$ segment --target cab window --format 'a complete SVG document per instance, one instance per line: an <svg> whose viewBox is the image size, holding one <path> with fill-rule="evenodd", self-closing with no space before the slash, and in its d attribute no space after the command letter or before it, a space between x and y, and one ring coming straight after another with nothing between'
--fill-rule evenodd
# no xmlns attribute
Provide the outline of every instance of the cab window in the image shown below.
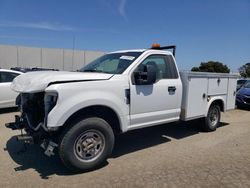
<svg viewBox="0 0 250 188"><path fill-rule="evenodd" d="M178 78L178 75L176 67L173 59L172 56L168 55L152 55L148 57L142 62L142 65L146 65L149 64L155 66L156 66L157 71L156 78L157 76L157 80L164 79L174 79Z"/></svg>

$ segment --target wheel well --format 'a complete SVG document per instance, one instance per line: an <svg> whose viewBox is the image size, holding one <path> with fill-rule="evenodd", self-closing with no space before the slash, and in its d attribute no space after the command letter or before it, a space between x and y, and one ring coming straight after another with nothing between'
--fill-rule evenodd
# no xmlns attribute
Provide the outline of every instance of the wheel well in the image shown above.
<svg viewBox="0 0 250 188"><path fill-rule="evenodd" d="M209 106L214 105L215 105L215 104L219 106L220 107L220 111L224 112L224 105L223 101L218 99L218 100L213 101L211 105Z"/></svg>
<svg viewBox="0 0 250 188"><path fill-rule="evenodd" d="M121 133L120 121L119 120L118 116L114 110L108 107L99 105L94 105L96 106L92 106L81 109L69 117L64 124L69 124L78 120L80 120L85 117L88 117L93 116L101 118L108 122L114 132L114 134L118 134Z"/></svg>

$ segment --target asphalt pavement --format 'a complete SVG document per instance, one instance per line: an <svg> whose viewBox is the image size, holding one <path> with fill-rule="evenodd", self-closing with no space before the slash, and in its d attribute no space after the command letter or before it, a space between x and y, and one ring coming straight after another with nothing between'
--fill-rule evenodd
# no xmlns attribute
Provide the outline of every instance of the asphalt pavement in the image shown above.
<svg viewBox="0 0 250 188"><path fill-rule="evenodd" d="M43 151L40 147L32 145L24 148L23 144L17 142L15 138L20 132L7 129L4 124L14 120L14 115L18 113L11 110L0 111L0 187L109 187L173 187L250 187L250 111L244 110L236 110L228 112L222 115L222 122L220 127L214 132L207 133L200 130L198 122L180 123L169 124L148 128L132 131L117 137L113 154L103 166L96 170L89 172L77 174L73 174L64 167L57 155L49 158L44 155Z"/></svg>

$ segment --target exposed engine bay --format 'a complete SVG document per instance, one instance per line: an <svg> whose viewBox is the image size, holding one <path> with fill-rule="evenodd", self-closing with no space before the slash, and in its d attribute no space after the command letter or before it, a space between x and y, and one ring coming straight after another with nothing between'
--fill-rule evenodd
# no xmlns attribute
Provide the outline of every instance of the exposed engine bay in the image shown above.
<svg viewBox="0 0 250 188"><path fill-rule="evenodd" d="M21 99L20 102L20 109L22 114L21 117L27 121L27 124L29 126L24 128L26 129L30 129L33 131L38 131L38 130L42 123L44 123L45 112L44 97L44 92L39 92L41 93L34 93L28 94L30 93L24 93L20 94Z"/></svg>
<svg viewBox="0 0 250 188"><path fill-rule="evenodd" d="M16 115L15 118L15 122L9 123L5 126L14 130L21 130L21 135L17 136L17 140L22 141L25 143L33 144L40 144L43 149L44 147L45 152L48 156L53 155L53 149L58 145L49 139L53 133L56 139L56 132L49 131L46 125L48 113L56 104L57 94L53 93L37 92L39 93L21 93L17 98L16 102L20 109L21 114L20 116ZM26 133L24 135L22 130Z"/></svg>

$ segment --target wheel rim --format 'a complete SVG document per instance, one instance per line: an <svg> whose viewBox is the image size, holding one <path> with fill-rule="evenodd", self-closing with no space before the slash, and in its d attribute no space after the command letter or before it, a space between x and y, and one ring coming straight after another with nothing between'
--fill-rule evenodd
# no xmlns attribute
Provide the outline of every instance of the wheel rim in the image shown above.
<svg viewBox="0 0 250 188"><path fill-rule="evenodd" d="M86 162L90 162L96 160L102 153L104 149L105 145L105 140L104 136L100 131L96 130L88 130L81 134L76 140L74 146L74 152L77 158L82 161Z"/></svg>
<svg viewBox="0 0 250 188"><path fill-rule="evenodd" d="M217 108L213 108L210 113L209 119L210 125L214 127L215 126L217 125L219 118L219 110Z"/></svg>

